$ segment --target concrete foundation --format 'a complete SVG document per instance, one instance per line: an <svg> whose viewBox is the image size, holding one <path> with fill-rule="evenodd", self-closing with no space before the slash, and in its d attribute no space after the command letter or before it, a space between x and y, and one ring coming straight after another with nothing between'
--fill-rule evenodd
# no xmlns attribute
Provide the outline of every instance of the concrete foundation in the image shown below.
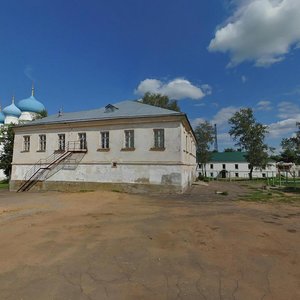
<svg viewBox="0 0 300 300"><path fill-rule="evenodd" d="M78 165L68 164L59 165L43 174L43 178L39 178L39 181L29 190L49 190L72 191L103 189L113 190L114 189L127 192L143 192L176 193L184 192L191 185L195 178L195 170L193 166L179 165L155 165L117 164L115 167L110 164L82 164ZM25 174L33 166L29 165L13 165L12 172L14 176L10 183L10 191L16 191L24 182Z"/></svg>
<svg viewBox="0 0 300 300"><path fill-rule="evenodd" d="M110 183L88 182L76 182L66 181L62 182L54 181L39 181L29 190L34 192L43 191L53 191L76 192L80 192L96 190L106 190L119 192L138 193L182 193L186 191L189 187L183 189L179 186L165 184L165 185L144 184L140 183L139 184L129 183ZM25 181L18 180L10 180L10 191L17 191Z"/></svg>

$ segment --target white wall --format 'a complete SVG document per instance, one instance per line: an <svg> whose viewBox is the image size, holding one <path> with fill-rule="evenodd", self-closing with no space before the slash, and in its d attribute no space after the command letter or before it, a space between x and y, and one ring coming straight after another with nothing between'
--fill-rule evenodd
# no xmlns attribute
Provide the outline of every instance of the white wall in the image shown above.
<svg viewBox="0 0 300 300"><path fill-rule="evenodd" d="M17 117L11 116L6 116L5 120L5 124L17 124L19 123L19 119Z"/></svg>
<svg viewBox="0 0 300 300"><path fill-rule="evenodd" d="M206 166L206 171L207 177L211 177L214 178L218 176L218 174L221 178L220 173L224 168L223 169L223 164L225 164L225 169L228 172L226 176L227 178L231 177L232 178L249 178L249 174L250 170L248 166L249 164L246 162L238 162L234 163L230 162L231 163L225 162L220 162L216 163L208 163ZM253 178L273 177L276 176L277 171L275 162L270 164L265 169L255 168L253 170ZM238 165L238 169L235 168L236 163ZM201 172L200 168L198 171ZM212 166L214 168L211 168L211 164ZM238 176L235 175L238 174Z"/></svg>
<svg viewBox="0 0 300 300"><path fill-rule="evenodd" d="M78 133L86 131L88 152L83 159L82 163L105 162L134 162L145 162L149 161L154 162L181 162L180 123L171 122L163 124L159 123L143 124L142 126L137 124L127 125L117 125L90 127L86 126L81 128L75 127L60 129L45 129L41 130L37 129L23 133L16 133L15 140L13 160L13 164L32 164L40 159L45 158L52 154L56 150L58 150L58 134L66 134L66 143L69 141L78 141ZM154 144L154 136L153 129L165 128L165 151L150 151ZM124 146L124 130L130 130L134 130L135 142L135 151L121 151ZM109 131L110 135L110 150L107 152L96 151L100 148L100 131ZM46 134L47 144L46 152L39 152L39 134ZM30 152L23 152L23 135L30 135Z"/></svg>
<svg viewBox="0 0 300 300"><path fill-rule="evenodd" d="M196 174L196 149L192 134L188 133L180 121L162 122L158 120L157 122L141 123L134 122L120 125L114 124L84 125L82 123L65 125L60 128L49 128L25 127L16 130L13 160L12 180L23 180L26 173L39 159L43 159L51 155L58 147L58 134L65 134L66 142L78 140L78 133L86 132L88 150L76 168L70 169L63 168L51 176L48 181L110 182L164 184L178 185L185 188L192 183ZM165 151L153 151L154 141L154 134L153 129L164 129L165 135ZM135 151L121 151L124 146L124 130L134 130L134 137ZM110 147L108 152L99 151L100 145L100 131L109 131ZM39 152L39 134L46 134L47 142L46 152ZM23 152L23 135L30 135L30 152ZM188 137L187 150L186 143L181 143ZM117 167L112 167L115 162Z"/></svg>

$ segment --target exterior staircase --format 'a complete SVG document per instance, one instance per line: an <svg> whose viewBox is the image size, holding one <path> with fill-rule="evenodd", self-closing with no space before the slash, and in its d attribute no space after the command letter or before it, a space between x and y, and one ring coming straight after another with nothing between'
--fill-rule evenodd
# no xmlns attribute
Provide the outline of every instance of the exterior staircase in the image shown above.
<svg viewBox="0 0 300 300"><path fill-rule="evenodd" d="M57 152L55 152L45 159L40 159L25 175L25 181L16 192L22 192L27 191L34 186L38 182L43 182L46 178L46 172L52 170L56 167L61 164L69 158L69 160L73 153L86 153L88 148L79 141L69 141L66 150Z"/></svg>

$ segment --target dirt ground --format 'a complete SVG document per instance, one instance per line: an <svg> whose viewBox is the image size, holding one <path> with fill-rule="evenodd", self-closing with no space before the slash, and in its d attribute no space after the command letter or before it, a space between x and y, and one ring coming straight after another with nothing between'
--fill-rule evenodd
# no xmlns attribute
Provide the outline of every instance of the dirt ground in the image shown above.
<svg viewBox="0 0 300 300"><path fill-rule="evenodd" d="M233 183L226 183L227 196L216 195L214 191L224 189L221 183L216 182L207 186L194 186L190 193L183 195L133 195L114 192L61 193L52 192L42 193L12 193L0 190L0 299L60 299L65 300L88 299L252 299L274 299L293 300L300 299L300 208L300 204L254 203L233 200L248 192L246 188Z"/></svg>

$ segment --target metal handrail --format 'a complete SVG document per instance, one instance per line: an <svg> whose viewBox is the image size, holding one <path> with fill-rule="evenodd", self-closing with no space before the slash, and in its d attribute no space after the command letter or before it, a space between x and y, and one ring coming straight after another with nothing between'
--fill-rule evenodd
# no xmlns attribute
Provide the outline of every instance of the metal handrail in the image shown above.
<svg viewBox="0 0 300 300"><path fill-rule="evenodd" d="M68 142L67 151L72 151L87 150L87 145L86 141L85 141L83 146L85 147L82 147L82 143L84 142L78 141L70 141Z"/></svg>
<svg viewBox="0 0 300 300"><path fill-rule="evenodd" d="M50 164L55 161L58 157L62 155L62 153L54 153L44 159L40 159L33 167L26 172L25 176L25 180L27 180L32 177L32 175L38 171L38 169L43 168L41 167L46 166Z"/></svg>
<svg viewBox="0 0 300 300"><path fill-rule="evenodd" d="M82 146L82 142L80 141L68 141L67 146L67 150L66 150L62 153L54 153L47 157L48 158L38 160L32 168L27 171L24 177L25 177L25 180L27 180L31 178L40 168L45 167L51 164L56 161L59 157L64 155L67 152L78 151L83 150L87 150L87 146L86 141L83 149L81 146Z"/></svg>

